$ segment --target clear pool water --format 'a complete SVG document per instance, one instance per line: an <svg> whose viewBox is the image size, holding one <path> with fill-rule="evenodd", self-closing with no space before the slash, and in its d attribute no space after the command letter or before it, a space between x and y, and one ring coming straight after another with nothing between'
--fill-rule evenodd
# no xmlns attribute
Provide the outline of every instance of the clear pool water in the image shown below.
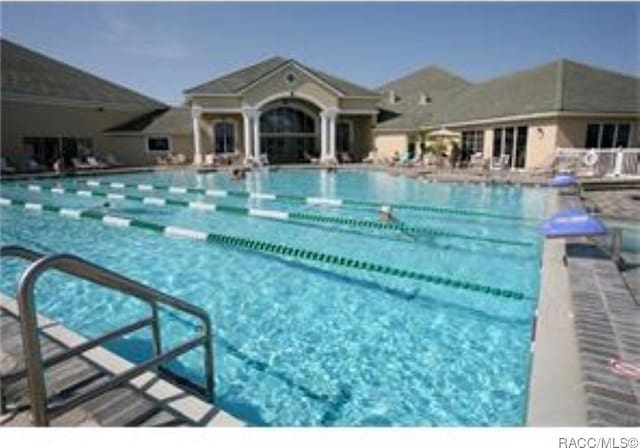
<svg viewBox="0 0 640 448"><path fill-rule="evenodd" d="M398 232L320 223L292 223L113 199L110 214L279 243L524 292L526 300L515 300L403 278L163 236L139 229L107 227L98 221L66 219L54 213L2 207L1 243L17 244L48 253L68 251L207 309L215 327L216 404L253 425L517 425L524 424L529 368L530 333L538 290L541 242L535 220L513 220L401 210L393 212L403 223L467 234L531 242L531 246L506 246L479 241L425 236L414 238ZM234 183L226 173L199 174L183 171L100 176L101 181L187 186L444 206L533 218L545 216L549 192L542 188L425 182L372 171L283 170L249 174L245 182ZM89 337L132 320L146 309L138 303L104 289L54 273L46 273L36 287L38 311ZM279 210L303 210L319 214L377 219L376 210L363 207L329 207L277 201L217 198L188 193L179 198ZM99 207L105 199L28 191L25 182L2 183L2 196L75 208ZM140 360L149 354L149 334L141 332L108 346L128 359ZM164 313L163 342L168 347L194 329L186 318ZM195 350L172 364L171 368L195 380L202 380L201 355ZM11 295L24 264L14 260L2 260L1 290ZM86 177L43 181L39 184L86 188ZM168 197L168 192L125 191L129 193Z"/></svg>

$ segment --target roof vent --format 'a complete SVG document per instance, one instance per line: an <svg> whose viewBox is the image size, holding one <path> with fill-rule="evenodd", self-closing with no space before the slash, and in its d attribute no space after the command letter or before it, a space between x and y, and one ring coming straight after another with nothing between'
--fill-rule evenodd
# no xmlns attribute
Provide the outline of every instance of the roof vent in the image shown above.
<svg viewBox="0 0 640 448"><path fill-rule="evenodd" d="M421 93L419 99L419 104L421 105L425 105L431 103L431 97L424 93Z"/></svg>

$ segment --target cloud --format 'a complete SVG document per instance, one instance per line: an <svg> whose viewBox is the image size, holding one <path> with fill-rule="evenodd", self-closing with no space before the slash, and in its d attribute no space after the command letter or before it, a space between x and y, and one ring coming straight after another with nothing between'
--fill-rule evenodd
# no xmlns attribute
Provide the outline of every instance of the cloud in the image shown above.
<svg viewBox="0 0 640 448"><path fill-rule="evenodd" d="M150 23L146 20L137 22L130 16L110 6L102 9L101 15L104 26L103 37L109 44L118 47L124 52L135 56L153 59L175 60L186 59L189 55L189 48L176 35L171 33L161 22L155 21Z"/></svg>

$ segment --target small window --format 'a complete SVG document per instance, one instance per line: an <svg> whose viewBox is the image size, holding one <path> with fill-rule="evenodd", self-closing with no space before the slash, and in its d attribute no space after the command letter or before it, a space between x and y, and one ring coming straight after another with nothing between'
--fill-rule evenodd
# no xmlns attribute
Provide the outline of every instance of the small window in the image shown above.
<svg viewBox="0 0 640 448"><path fill-rule="evenodd" d="M296 79L296 75L293 73L288 73L286 76L286 80L288 84L292 84L295 83Z"/></svg>
<svg viewBox="0 0 640 448"><path fill-rule="evenodd" d="M146 141L148 142L147 147L148 151L170 151L169 138L165 137L151 137Z"/></svg>

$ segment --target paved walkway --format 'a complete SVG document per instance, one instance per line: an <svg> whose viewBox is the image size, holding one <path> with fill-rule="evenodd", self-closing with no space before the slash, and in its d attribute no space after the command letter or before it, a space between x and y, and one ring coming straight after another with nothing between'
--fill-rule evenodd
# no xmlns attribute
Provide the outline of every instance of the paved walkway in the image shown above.
<svg viewBox="0 0 640 448"><path fill-rule="evenodd" d="M626 189L624 190L588 191L583 192L583 198L586 200L587 206L595 206L595 211L605 218L622 219L636 222L640 227L640 189Z"/></svg>
<svg viewBox="0 0 640 448"><path fill-rule="evenodd" d="M640 377L627 376L614 370L612 363L622 361L640 369L640 305L636 303L616 264L599 247L586 240L567 242L566 250L574 312L574 322L582 373L582 385L586 395L588 424L594 426L640 426Z"/></svg>

